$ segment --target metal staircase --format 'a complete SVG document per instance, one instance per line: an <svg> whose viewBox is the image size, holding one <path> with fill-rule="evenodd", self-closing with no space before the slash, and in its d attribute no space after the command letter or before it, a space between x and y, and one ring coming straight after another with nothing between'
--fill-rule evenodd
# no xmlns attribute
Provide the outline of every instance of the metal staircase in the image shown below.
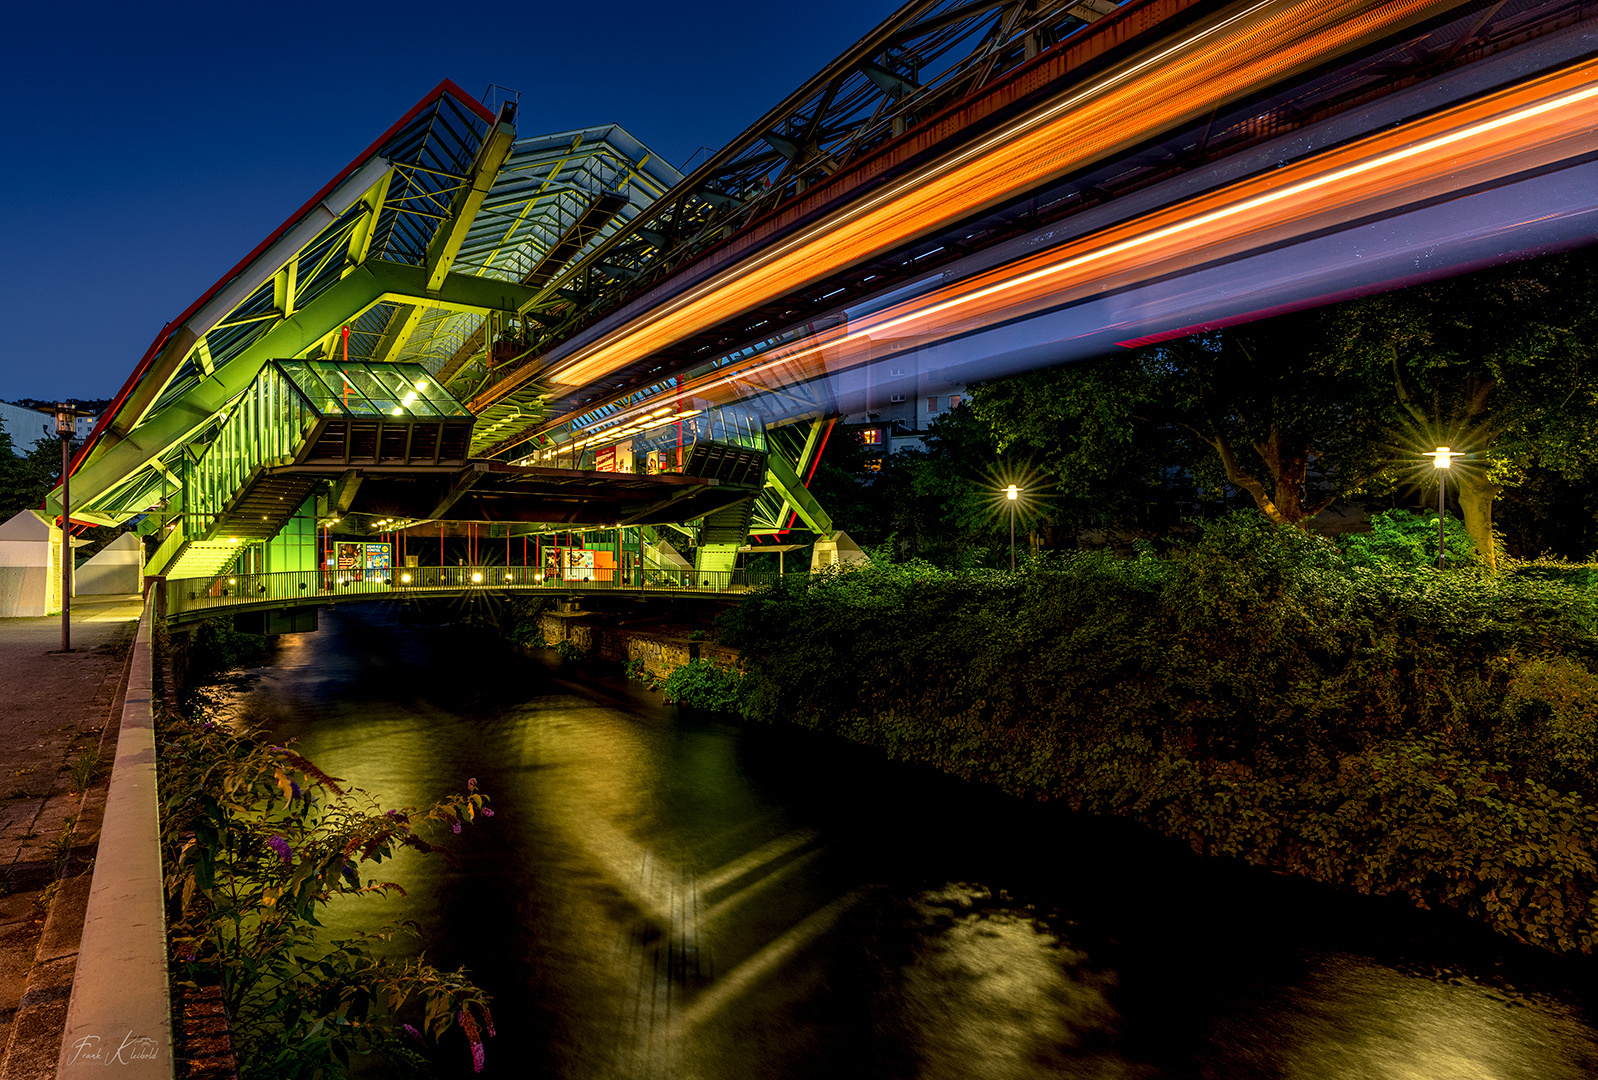
<svg viewBox="0 0 1598 1080"><path fill-rule="evenodd" d="M227 571L238 558L243 546L238 540L195 540L184 536L181 526L174 527L167 530L165 539L146 563L145 573L149 575L163 575L171 579L219 576Z"/></svg>
<svg viewBox="0 0 1598 1080"><path fill-rule="evenodd" d="M369 364L303 360L270 360L201 451L183 459L182 513L147 565L147 573L176 578L217 576L227 571L248 541L268 539L277 534L316 488L343 467L428 466L450 471L464 463L474 418L439 386L425 369L414 363Z"/></svg>

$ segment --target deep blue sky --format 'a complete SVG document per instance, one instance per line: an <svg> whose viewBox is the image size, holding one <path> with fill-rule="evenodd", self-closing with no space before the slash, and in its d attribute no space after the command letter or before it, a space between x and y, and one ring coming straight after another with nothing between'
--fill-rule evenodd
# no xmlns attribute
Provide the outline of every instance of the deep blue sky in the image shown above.
<svg viewBox="0 0 1598 1080"><path fill-rule="evenodd" d="M490 82L522 91L518 130L526 135L616 121L677 166L703 145L719 147L898 6L891 0L813 0L785 5L707 0L692 3L362 3L60 4L33 0L9 11L0 56L8 100L0 124L0 251L0 399L113 396L157 332L444 77L479 96Z"/></svg>

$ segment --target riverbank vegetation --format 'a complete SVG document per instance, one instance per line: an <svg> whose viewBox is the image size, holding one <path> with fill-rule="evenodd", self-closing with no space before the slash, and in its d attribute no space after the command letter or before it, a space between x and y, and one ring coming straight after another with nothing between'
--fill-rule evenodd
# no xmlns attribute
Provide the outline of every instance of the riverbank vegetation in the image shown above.
<svg viewBox="0 0 1598 1080"><path fill-rule="evenodd" d="M795 723L880 747L889 754L1029 797L1067 802L1081 811L1130 817L1205 854L1229 856L1372 894L1402 894L1418 905L1455 907L1512 937L1555 951L1591 951L1598 933L1598 609L1587 568L1556 563L1436 572L1411 537L1436 522L1400 520L1344 547L1249 510L1215 520L1191 543L1141 544L1132 558L1106 549L1035 558L1017 573L947 569L915 561L787 580L726 615L721 640L741 648L746 672L735 692L736 708L752 720Z"/></svg>
<svg viewBox="0 0 1598 1080"><path fill-rule="evenodd" d="M969 387L963 403L936 413L921 442L891 454L835 435L810 486L837 526L866 548L955 568L1008 566L1010 507L995 496L1009 483L1021 487L1016 524L1021 549L1061 550L1194 535L1194 524L1248 506L1281 523L1335 535L1362 530L1369 515L1390 508L1437 507L1438 477L1430 452L1441 444L1458 453L1447 473L1447 513L1462 522L1474 559L1492 570L1502 558L1587 560L1598 547L1598 440L1592 439L1592 418L1598 408L1598 247L1527 261L1399 291L1206 332Z"/></svg>
<svg viewBox="0 0 1598 1080"><path fill-rule="evenodd" d="M379 1058L406 1072L427 1072L429 1046L459 1027L475 1068L482 1070L485 1038L495 1032L488 999L463 970L445 971L393 943L421 932L414 923L382 924L333 941L322 931L321 916L335 902L368 901L403 890L382 875L401 848L448 857L438 840L494 813L472 779L464 791L424 807L385 809L285 746L272 745L262 733L234 731L203 691L189 694L185 709L163 715L159 725L163 861L168 897L168 933L174 988L194 996L219 987L242 1080L344 1076L363 1058ZM252 643L202 624L193 646L194 671L217 672L228 657L252 653Z"/></svg>

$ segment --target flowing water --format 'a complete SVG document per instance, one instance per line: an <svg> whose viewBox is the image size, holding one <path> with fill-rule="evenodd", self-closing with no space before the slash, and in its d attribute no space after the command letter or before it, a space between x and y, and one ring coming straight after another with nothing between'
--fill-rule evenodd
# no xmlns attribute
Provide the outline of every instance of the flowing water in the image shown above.
<svg viewBox="0 0 1598 1080"><path fill-rule="evenodd" d="M1116 823L1092 822L963 787L825 739L692 718L622 684L574 681L457 627L410 624L397 607L324 610L319 633L284 637L276 665L248 675L238 704L323 767L391 805L422 804L476 777L499 813L453 838L459 865L406 852L389 875L410 892L405 901L349 901L336 921L350 926L409 916L425 925L429 958L445 966L465 964L494 996L498 1035L489 1042L486 1076L710 1080L766 1078L1290 1078L1294 1080L1561 1080L1598 1076L1592 962L1555 961L1499 942L1458 921L1185 854ZM441 1066L470 1074L463 1046Z"/></svg>

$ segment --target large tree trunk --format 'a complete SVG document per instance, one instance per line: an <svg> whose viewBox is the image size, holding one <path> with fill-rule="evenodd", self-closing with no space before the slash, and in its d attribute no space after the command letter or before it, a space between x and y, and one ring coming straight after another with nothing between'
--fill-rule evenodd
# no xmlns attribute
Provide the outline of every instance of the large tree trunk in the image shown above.
<svg viewBox="0 0 1598 1080"><path fill-rule="evenodd" d="M1304 496L1310 448L1306 441L1286 436L1274 429L1266 441L1255 444L1255 449L1266 466L1270 481L1269 486L1242 468L1228 440L1221 434L1207 437L1220 456L1230 483L1250 494L1259 509L1274 522L1304 528L1309 520L1330 502L1330 498L1314 506L1306 506Z"/></svg>
<svg viewBox="0 0 1598 1080"><path fill-rule="evenodd" d="M1475 545L1478 555L1491 572L1497 571L1497 555L1493 534L1493 506L1495 498L1502 490L1501 486L1480 477L1471 477L1463 470L1453 470L1465 528Z"/></svg>

